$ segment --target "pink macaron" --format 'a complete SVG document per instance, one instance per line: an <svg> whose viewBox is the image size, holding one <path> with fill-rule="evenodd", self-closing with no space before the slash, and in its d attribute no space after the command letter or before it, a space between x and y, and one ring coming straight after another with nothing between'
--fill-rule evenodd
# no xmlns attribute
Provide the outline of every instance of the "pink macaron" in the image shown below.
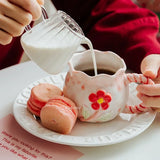
<svg viewBox="0 0 160 160"><path fill-rule="evenodd" d="M57 95L62 95L63 93L61 89L56 86L52 84L46 83L41 83L37 85L32 88L31 92L30 97L27 103L27 109L33 114L37 116L40 116L40 112L42 108L48 101L50 99L54 96Z"/></svg>
<svg viewBox="0 0 160 160"><path fill-rule="evenodd" d="M43 126L49 129L59 133L65 134L69 134L74 126L77 119L77 116L78 112L75 103L69 99L63 96L55 96L51 98L41 110L40 115L41 122Z"/></svg>

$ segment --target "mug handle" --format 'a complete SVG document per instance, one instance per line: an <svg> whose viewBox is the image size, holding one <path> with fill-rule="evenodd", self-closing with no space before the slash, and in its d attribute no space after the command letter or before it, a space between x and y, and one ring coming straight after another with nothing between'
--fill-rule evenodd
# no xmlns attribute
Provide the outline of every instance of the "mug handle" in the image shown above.
<svg viewBox="0 0 160 160"><path fill-rule="evenodd" d="M154 84L154 83L150 78L146 77L142 74L132 73L128 73L126 74L125 75L125 85L129 85L128 84L133 82L139 84ZM139 104L134 106L128 105L126 105L123 111L123 113L130 113L134 114L139 113L146 112L151 110L151 107L146 107L142 105L142 103Z"/></svg>

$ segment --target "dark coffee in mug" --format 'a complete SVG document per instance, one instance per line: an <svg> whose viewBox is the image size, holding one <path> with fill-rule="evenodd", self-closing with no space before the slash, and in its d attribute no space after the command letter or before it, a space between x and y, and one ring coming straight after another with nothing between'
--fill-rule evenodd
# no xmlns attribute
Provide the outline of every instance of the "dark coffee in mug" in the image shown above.
<svg viewBox="0 0 160 160"><path fill-rule="evenodd" d="M97 69L97 74L104 74L113 75L115 72L109 70L103 69ZM94 69L85 69L87 70L83 70L83 72L90 76L95 76Z"/></svg>

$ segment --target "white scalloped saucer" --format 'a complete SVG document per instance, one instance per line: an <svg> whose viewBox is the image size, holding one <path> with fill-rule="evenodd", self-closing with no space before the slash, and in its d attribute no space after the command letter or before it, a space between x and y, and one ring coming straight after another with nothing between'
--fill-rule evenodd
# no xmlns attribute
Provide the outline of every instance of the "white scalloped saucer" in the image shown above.
<svg viewBox="0 0 160 160"><path fill-rule="evenodd" d="M141 114L136 115L130 114L124 114L122 113L113 120L108 122L102 123L88 123L77 121L70 135L65 135L54 132L45 128L31 115L26 108L26 103L30 95L31 88L36 85L40 83L44 83L45 82L54 84L61 88L63 87L65 76L66 73L61 73L59 74L43 78L39 80L34 82L28 86L20 92L15 100L13 107L13 112L16 120L20 125L20 126L33 135L40 138L48 141L57 143L62 144L76 146L101 146L114 144L122 142L130 139L138 135L147 129L152 123L155 117L155 112L148 112ZM133 97L136 94L135 85L130 85L130 92L132 94L132 100L137 101L136 96Z"/></svg>

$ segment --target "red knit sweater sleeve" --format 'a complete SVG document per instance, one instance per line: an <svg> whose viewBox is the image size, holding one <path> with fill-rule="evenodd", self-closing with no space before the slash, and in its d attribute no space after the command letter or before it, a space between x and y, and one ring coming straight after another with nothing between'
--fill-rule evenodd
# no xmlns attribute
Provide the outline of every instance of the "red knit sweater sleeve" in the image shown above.
<svg viewBox="0 0 160 160"><path fill-rule="evenodd" d="M121 56L126 62L128 68L134 70L132 71L140 72L140 64L142 60L146 55L153 54L160 54L160 45L156 38L159 27L159 21L156 15L152 12L144 8L140 8L134 4L129 0L100 0L99 2L91 13L92 17L92 26L90 30L87 34L88 38L92 41L94 48L102 50L110 50L115 52Z"/></svg>
<svg viewBox="0 0 160 160"><path fill-rule="evenodd" d="M160 54L160 46L158 42L156 37L159 27L159 21L156 15L152 12L146 9L140 8L131 2L131 0L75 0L52 0L53 3L60 9L65 11L69 14L79 23L86 35L92 42L95 49L104 50L109 50L113 51L118 54L124 59L126 63L128 68L138 72L140 71L140 65L141 61L146 55L151 54ZM15 38L10 45L4 46L0 46L0 68L2 68L13 64L18 63L23 51L20 45L19 38Z"/></svg>
<svg viewBox="0 0 160 160"><path fill-rule="evenodd" d="M11 43L7 45L0 45L0 69L2 69L16 64L19 63L23 54L23 49L21 45L20 40L21 36L17 37L14 37ZM30 26L33 26L33 22L31 22Z"/></svg>
<svg viewBox="0 0 160 160"><path fill-rule="evenodd" d="M0 45L0 69L2 69L18 63L19 63L20 60L23 52L23 50L20 43L20 37L15 37L17 38L13 38L12 42L10 44L6 45Z"/></svg>

